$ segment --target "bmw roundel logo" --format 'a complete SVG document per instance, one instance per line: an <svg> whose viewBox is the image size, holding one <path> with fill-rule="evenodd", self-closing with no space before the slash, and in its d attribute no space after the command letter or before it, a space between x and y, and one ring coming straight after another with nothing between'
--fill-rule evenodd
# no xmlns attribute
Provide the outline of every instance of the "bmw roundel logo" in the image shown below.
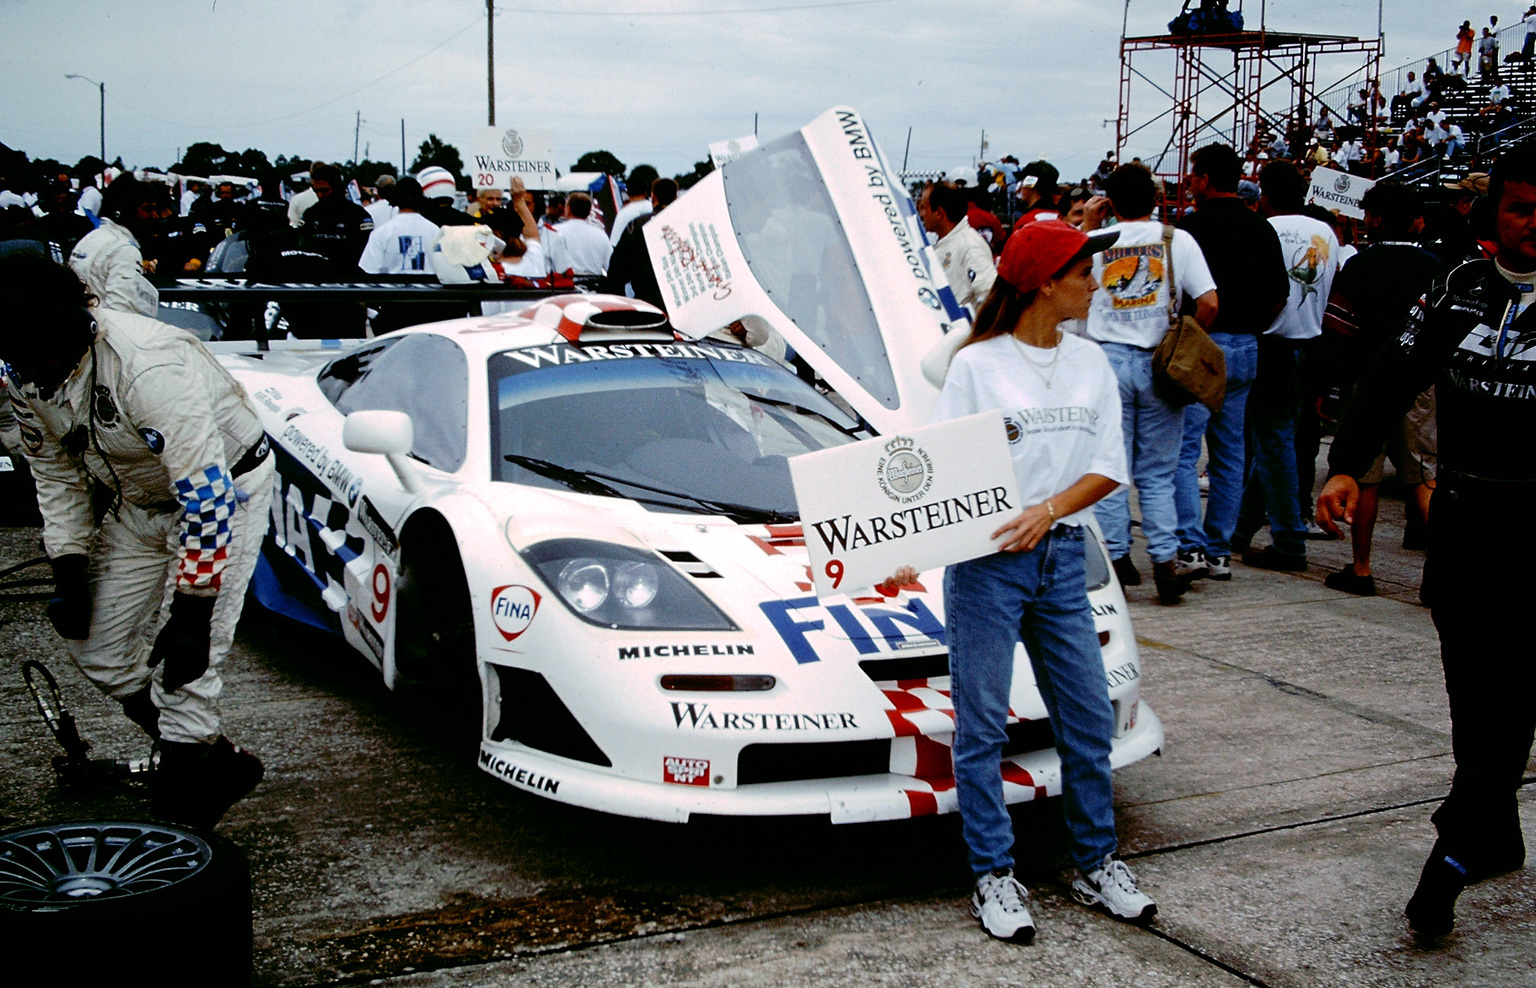
<svg viewBox="0 0 1536 988"><path fill-rule="evenodd" d="M361 477L353 479L346 492L346 501L349 507L355 507L360 493L362 482Z"/></svg>

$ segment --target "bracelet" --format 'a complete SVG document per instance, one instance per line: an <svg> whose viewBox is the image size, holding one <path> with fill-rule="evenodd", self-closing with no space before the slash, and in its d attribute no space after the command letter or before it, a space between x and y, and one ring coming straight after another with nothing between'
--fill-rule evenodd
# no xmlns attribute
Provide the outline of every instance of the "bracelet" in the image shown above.
<svg viewBox="0 0 1536 988"><path fill-rule="evenodd" d="M1049 513L1050 519L1053 523L1057 520L1057 515L1051 499L1047 499L1044 503Z"/></svg>

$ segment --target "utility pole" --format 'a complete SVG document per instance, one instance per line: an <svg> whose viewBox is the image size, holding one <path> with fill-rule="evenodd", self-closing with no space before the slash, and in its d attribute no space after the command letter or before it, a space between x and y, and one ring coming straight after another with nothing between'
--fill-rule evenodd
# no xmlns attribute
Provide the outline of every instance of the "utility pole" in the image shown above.
<svg viewBox="0 0 1536 988"><path fill-rule="evenodd" d="M407 167L405 129L405 123L404 118L401 118L401 127L400 131L401 147L401 165L400 174L403 176L407 174Z"/></svg>
<svg viewBox="0 0 1536 988"><path fill-rule="evenodd" d="M494 66L494 0L486 0L487 12L487 61L488 83L488 126L496 126Z"/></svg>
<svg viewBox="0 0 1536 988"><path fill-rule="evenodd" d="M106 154L104 121L105 119L105 82L97 82L79 74L67 74L66 79L79 79L98 86L100 102L100 154L104 167L107 163Z"/></svg>
<svg viewBox="0 0 1536 988"><path fill-rule="evenodd" d="M902 172L905 173L908 166L908 160L910 149L910 144L913 127L909 126L903 158Z"/></svg>
<svg viewBox="0 0 1536 988"><path fill-rule="evenodd" d="M358 150L361 118L360 117L360 109L356 113L356 118L354 134L354 153L352 163L355 167L358 162Z"/></svg>
<svg viewBox="0 0 1536 988"><path fill-rule="evenodd" d="M754 136L758 136L758 113L754 112Z"/></svg>

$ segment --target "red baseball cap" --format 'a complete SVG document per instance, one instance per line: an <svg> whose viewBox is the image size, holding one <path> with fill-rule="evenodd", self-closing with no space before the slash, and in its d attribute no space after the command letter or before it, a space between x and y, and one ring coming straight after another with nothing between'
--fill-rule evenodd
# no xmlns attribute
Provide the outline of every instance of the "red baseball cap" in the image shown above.
<svg viewBox="0 0 1536 988"><path fill-rule="evenodd" d="M997 267L997 274L1021 292L1036 290L1067 265L1109 247L1118 239L1119 231L1111 230L1087 234L1064 222L1057 220L1043 220L1018 227L1007 240Z"/></svg>

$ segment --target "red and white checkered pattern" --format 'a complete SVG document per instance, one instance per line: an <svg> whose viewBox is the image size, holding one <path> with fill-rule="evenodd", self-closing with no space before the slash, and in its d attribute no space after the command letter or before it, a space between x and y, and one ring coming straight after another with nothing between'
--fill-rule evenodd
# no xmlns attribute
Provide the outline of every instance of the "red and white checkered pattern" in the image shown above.
<svg viewBox="0 0 1536 988"><path fill-rule="evenodd" d="M538 303L517 311L518 316L553 329L570 342L577 342L587 321L595 312L634 311L653 313L665 319L665 313L649 303L636 299L611 295L571 293L542 300Z"/></svg>
<svg viewBox="0 0 1536 988"><path fill-rule="evenodd" d="M912 776L914 785L904 790L914 817L956 810L955 782L951 752L955 716L949 690L935 686L933 679L899 680L895 689L882 689L892 708L885 711L897 734L892 743L890 770L892 774ZM1046 797L1048 787L1025 769L1007 758L1001 764L1006 799L1010 802ZM1007 722L1016 723L1020 719L1010 709ZM1009 791L1009 786L1028 791L1028 795Z"/></svg>

